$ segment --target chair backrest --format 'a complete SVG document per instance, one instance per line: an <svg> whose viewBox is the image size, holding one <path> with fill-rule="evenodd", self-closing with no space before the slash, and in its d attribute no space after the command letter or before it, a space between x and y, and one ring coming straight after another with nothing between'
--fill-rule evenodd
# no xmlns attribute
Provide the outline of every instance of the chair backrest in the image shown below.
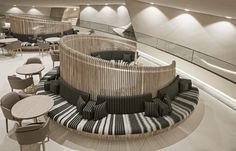
<svg viewBox="0 0 236 151"><path fill-rule="evenodd" d="M23 90L27 88L28 87L33 84L33 78L31 77L26 79L22 79L13 75L14 76L8 76L8 79L11 89L12 87L12 91L14 89L18 89Z"/></svg>
<svg viewBox="0 0 236 151"><path fill-rule="evenodd" d="M8 50L16 50L21 49L21 42L19 41L15 41L17 42L13 42L9 44L7 44L5 48Z"/></svg>
<svg viewBox="0 0 236 151"><path fill-rule="evenodd" d="M45 42L40 43L42 42L38 43L39 49L44 49L42 50L49 49L50 49L50 44Z"/></svg>
<svg viewBox="0 0 236 151"><path fill-rule="evenodd" d="M8 93L1 98L0 103L1 101L1 106L3 113L5 117L6 118L10 120L14 120L14 119L11 113L11 109L13 106L15 104L22 99L20 97L16 92L11 92L9 93Z"/></svg>
<svg viewBox="0 0 236 151"><path fill-rule="evenodd" d="M49 129L49 123L50 119L48 118L45 123L35 123L22 127L17 127L16 132L16 136L17 140L20 145L25 145L32 144L43 141L46 137L48 133Z"/></svg>
<svg viewBox="0 0 236 151"><path fill-rule="evenodd" d="M30 58L28 58L25 64L42 64L42 60L41 62L40 58L34 57Z"/></svg>

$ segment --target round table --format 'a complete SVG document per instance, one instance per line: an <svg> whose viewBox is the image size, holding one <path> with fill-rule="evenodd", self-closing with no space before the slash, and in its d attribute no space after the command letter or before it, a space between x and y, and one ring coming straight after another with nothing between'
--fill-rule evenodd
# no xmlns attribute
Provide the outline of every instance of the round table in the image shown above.
<svg viewBox="0 0 236 151"><path fill-rule="evenodd" d="M18 39L16 38L8 38L4 39L0 39L0 43L3 43L7 44L18 41Z"/></svg>
<svg viewBox="0 0 236 151"><path fill-rule="evenodd" d="M26 64L22 66L17 68L16 71L18 74L25 75L31 75L39 73L40 75L40 73L45 67L41 64Z"/></svg>
<svg viewBox="0 0 236 151"><path fill-rule="evenodd" d="M79 35L90 35L92 33L89 31L80 31L76 33Z"/></svg>
<svg viewBox="0 0 236 151"><path fill-rule="evenodd" d="M23 99L18 102L12 107L11 112L13 116L14 117L18 119L24 120L25 119L33 119L43 115L49 112L51 108L52 108L54 104L54 100L50 97L45 95L35 95Z"/></svg>
<svg viewBox="0 0 236 151"><path fill-rule="evenodd" d="M51 38L46 38L45 41L53 44L54 46L54 51L55 49L55 43L59 43L59 42L61 38L57 37L49 37Z"/></svg>

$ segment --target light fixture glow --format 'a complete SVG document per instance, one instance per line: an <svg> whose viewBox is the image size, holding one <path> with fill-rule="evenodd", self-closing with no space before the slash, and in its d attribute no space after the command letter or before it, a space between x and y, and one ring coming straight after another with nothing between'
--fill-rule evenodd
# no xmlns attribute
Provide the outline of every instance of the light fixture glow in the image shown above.
<svg viewBox="0 0 236 151"><path fill-rule="evenodd" d="M78 9L76 8L72 9L75 11Z"/></svg>
<svg viewBox="0 0 236 151"><path fill-rule="evenodd" d="M90 4L88 3L85 5L90 6Z"/></svg>
<svg viewBox="0 0 236 151"><path fill-rule="evenodd" d="M109 3L105 3L106 7L108 4Z"/></svg>
<svg viewBox="0 0 236 151"><path fill-rule="evenodd" d="M18 5L13 5L15 7Z"/></svg>
<svg viewBox="0 0 236 151"><path fill-rule="evenodd" d="M153 5L155 3L152 2L149 4Z"/></svg>
<svg viewBox="0 0 236 151"><path fill-rule="evenodd" d="M191 10L189 9L183 9L187 12L189 12Z"/></svg>
<svg viewBox="0 0 236 151"><path fill-rule="evenodd" d="M231 19L233 18L231 16L227 16L224 18Z"/></svg>
<svg viewBox="0 0 236 151"><path fill-rule="evenodd" d="M35 8L34 4L32 7L33 8Z"/></svg>

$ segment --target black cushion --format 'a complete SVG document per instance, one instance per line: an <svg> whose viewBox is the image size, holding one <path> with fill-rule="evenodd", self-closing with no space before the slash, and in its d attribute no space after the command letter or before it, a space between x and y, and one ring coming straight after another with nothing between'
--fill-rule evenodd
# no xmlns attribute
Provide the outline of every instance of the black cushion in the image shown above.
<svg viewBox="0 0 236 151"><path fill-rule="evenodd" d="M44 84L44 90L46 91L50 91L50 81L45 81Z"/></svg>
<svg viewBox="0 0 236 151"><path fill-rule="evenodd" d="M179 82L179 91L180 93L186 91L190 90L191 86L192 88L192 83L190 79L180 79Z"/></svg>
<svg viewBox="0 0 236 151"><path fill-rule="evenodd" d="M164 98L162 100L163 103L167 104L170 109L172 109L171 102L171 100L168 94L165 94Z"/></svg>
<svg viewBox="0 0 236 151"><path fill-rule="evenodd" d="M83 109L83 110L82 114L84 119L88 119L89 120L93 119L94 114L93 116L94 113L93 108L95 106L96 102L94 101L89 101Z"/></svg>
<svg viewBox="0 0 236 151"><path fill-rule="evenodd" d="M54 74L52 75L46 79L47 81L56 80L56 74Z"/></svg>
<svg viewBox="0 0 236 151"><path fill-rule="evenodd" d="M123 54L123 61L127 62L131 62L132 61L132 57L131 54Z"/></svg>
<svg viewBox="0 0 236 151"><path fill-rule="evenodd" d="M102 118L107 116L108 114L107 113L106 106L106 102L104 102L98 105L95 105L94 108L94 120L98 120Z"/></svg>
<svg viewBox="0 0 236 151"><path fill-rule="evenodd" d="M159 117L158 108L158 102L145 102L145 116L154 117Z"/></svg>
<svg viewBox="0 0 236 151"><path fill-rule="evenodd" d="M73 28L68 30L67 30L63 32L63 35L70 35L74 34L74 32Z"/></svg>
<svg viewBox="0 0 236 151"><path fill-rule="evenodd" d="M51 80L50 83L50 91L56 94L59 94L60 84L58 80Z"/></svg>
<svg viewBox="0 0 236 151"><path fill-rule="evenodd" d="M82 113L84 108L86 104L86 103L80 95L77 101L77 110L81 115Z"/></svg>
<svg viewBox="0 0 236 151"><path fill-rule="evenodd" d="M166 104L161 101L160 100L158 104L159 104L158 112L159 110L159 115L162 116L170 115L172 111L170 107Z"/></svg>
<svg viewBox="0 0 236 151"><path fill-rule="evenodd" d="M177 96L179 92L179 75L177 75L173 82L167 86L163 88L158 91L158 98L163 99L164 95L167 94L168 94L171 100L172 100L176 97L174 96Z"/></svg>
<svg viewBox="0 0 236 151"><path fill-rule="evenodd" d="M86 92L81 91L76 89L71 86L65 81L61 78L59 78L60 84L60 95L71 104L76 106L77 105L77 101L80 95L86 103L87 102L88 102L90 98L90 94Z"/></svg>

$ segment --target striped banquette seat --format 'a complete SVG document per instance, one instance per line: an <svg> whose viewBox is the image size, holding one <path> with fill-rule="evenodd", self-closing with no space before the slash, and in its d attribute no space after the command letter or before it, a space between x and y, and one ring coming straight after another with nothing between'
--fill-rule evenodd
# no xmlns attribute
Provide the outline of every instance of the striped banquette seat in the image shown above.
<svg viewBox="0 0 236 151"><path fill-rule="evenodd" d="M54 99L54 105L48 114L50 118L59 124L69 128L74 129L78 131L86 132L94 134L109 135L121 135L140 134L152 132L158 132L159 130L166 129L173 126L178 123L186 119L193 111L198 103L198 98L199 92L197 88L193 87L189 90L179 94L175 97L171 103L172 108L172 112L170 115L156 118L157 117L149 117L144 115L144 112L135 113L131 114L109 114L105 117L99 120L90 120L84 119L80 113L77 110L76 106L70 103L62 97L53 93L44 90L44 82L46 82L48 78L50 78L57 73L57 68L50 71L43 77L39 83L38 88L37 94L42 94L50 96Z"/></svg>

